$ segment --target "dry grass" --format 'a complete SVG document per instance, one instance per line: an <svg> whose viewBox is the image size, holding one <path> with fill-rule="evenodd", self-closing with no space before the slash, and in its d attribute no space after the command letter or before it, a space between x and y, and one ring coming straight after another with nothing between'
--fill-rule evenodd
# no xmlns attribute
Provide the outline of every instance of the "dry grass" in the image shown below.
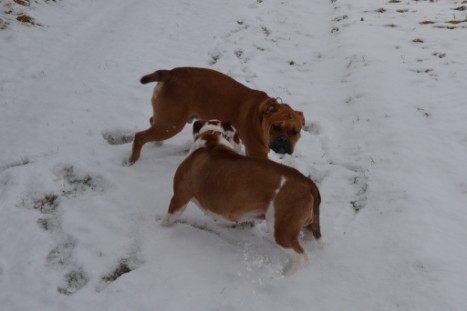
<svg viewBox="0 0 467 311"><path fill-rule="evenodd" d="M124 274L128 273L132 271L126 262L122 261L113 272L103 277L102 278L103 281L109 283L114 281Z"/></svg>
<svg viewBox="0 0 467 311"><path fill-rule="evenodd" d="M423 21L418 24L424 25L431 24L435 24L435 22L434 21L426 20L427 21Z"/></svg>
<svg viewBox="0 0 467 311"><path fill-rule="evenodd" d="M30 4L29 0L13 0L13 2L19 5L24 6L30 6Z"/></svg>
<svg viewBox="0 0 467 311"><path fill-rule="evenodd" d="M38 210L42 213L44 214L48 214L52 213L57 209L58 205L58 196L54 194L47 194L42 198L34 200L33 204L33 208Z"/></svg>
<svg viewBox="0 0 467 311"><path fill-rule="evenodd" d="M41 26L35 19L28 14L29 10L34 10L35 7L41 4L51 2L51 1L56 2L55 0L43 0L39 1L23 0L8 0L4 1L1 1L0 8L2 16L0 19L0 30L5 30L12 24L16 22L24 25Z"/></svg>
<svg viewBox="0 0 467 311"><path fill-rule="evenodd" d="M467 19L463 20L454 20L448 21L445 23L453 24L458 25L456 24L466 23L467 21Z"/></svg>
<svg viewBox="0 0 467 311"><path fill-rule="evenodd" d="M22 14L18 16L17 15L16 20L24 24L37 25L34 19L31 17L25 14Z"/></svg>

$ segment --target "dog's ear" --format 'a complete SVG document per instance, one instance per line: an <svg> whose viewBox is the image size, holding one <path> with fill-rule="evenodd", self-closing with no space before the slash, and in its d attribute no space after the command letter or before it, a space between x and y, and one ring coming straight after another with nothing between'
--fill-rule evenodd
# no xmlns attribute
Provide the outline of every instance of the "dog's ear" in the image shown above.
<svg viewBox="0 0 467 311"><path fill-rule="evenodd" d="M278 107L279 105L277 102L273 101L267 101L262 104L262 111L263 115L267 116L278 111Z"/></svg>
<svg viewBox="0 0 467 311"><path fill-rule="evenodd" d="M221 125L222 129L223 127L224 132L233 132L235 131L232 126L230 122L222 122Z"/></svg>
<svg viewBox="0 0 467 311"><path fill-rule="evenodd" d="M200 120L198 120L194 122L193 127L193 135L194 135L198 134L200 130L204 125L207 122Z"/></svg>
<svg viewBox="0 0 467 311"><path fill-rule="evenodd" d="M301 120L302 122L302 127L306 126L305 125L305 118L303 112L299 111L295 111L295 112Z"/></svg>

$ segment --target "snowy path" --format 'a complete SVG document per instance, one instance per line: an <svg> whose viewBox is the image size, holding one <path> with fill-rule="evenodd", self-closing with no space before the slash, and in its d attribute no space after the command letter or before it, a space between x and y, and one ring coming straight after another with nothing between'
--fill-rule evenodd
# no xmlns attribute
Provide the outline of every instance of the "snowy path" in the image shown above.
<svg viewBox="0 0 467 311"><path fill-rule="evenodd" d="M453 9L462 2L443 3L371 0L265 1L256 0L184 2L139 0L131 2L123 1L83 0L43 4L30 11L43 27L12 26L1 31L0 84L0 227L0 308L8 310L29 310L38 306L51 310L247 310L464 310L466 306L467 212L467 149L465 96L467 36L464 24L449 23L453 17L462 22L466 13ZM286 261L282 252L276 248L260 223L255 228L235 229L218 226L190 204L180 223L169 229L159 227L154 220L166 212L174 172L192 142L189 126L179 135L159 146L147 144L139 162L130 167L121 165L129 155L131 135L149 124L151 87L139 85L139 77L154 70L186 65L210 67L227 73L251 87L261 89L303 111L308 122L293 156L270 155L273 159L297 168L317 181L323 197L322 212L323 248L314 243L305 244L311 263L291 279L280 275Z"/></svg>

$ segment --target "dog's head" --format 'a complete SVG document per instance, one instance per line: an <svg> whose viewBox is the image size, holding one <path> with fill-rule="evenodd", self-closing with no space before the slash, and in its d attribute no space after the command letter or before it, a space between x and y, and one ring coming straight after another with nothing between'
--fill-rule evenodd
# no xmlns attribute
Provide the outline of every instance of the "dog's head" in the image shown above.
<svg viewBox="0 0 467 311"><path fill-rule="evenodd" d="M241 141L234 127L228 122L222 122L218 120L208 120L210 121L196 120L193 125L193 136L194 142L191 148L189 154L196 150L204 147L210 144L222 144L235 151L240 153L241 147Z"/></svg>
<svg viewBox="0 0 467 311"><path fill-rule="evenodd" d="M306 122L302 112L293 110L290 106L284 103L280 104L275 99L270 99L260 104L260 112L263 116L262 123L262 127L264 135L269 138L268 142L269 148L277 153L286 154L292 154L296 143L301 135L301 130Z"/></svg>

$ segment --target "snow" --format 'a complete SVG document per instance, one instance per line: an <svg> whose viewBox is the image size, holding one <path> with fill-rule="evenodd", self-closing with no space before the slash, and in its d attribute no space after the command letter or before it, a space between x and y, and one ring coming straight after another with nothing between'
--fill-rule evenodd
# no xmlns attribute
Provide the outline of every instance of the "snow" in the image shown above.
<svg viewBox="0 0 467 311"><path fill-rule="evenodd" d="M170 1L72 0L64 1L30 1L30 6L1 2L0 47L0 309L5 310L215 310L467 310L467 117L465 82L467 78L467 14L465 1L307 0ZM270 153L271 159L294 167L316 180L322 195L321 215L322 245L303 241L310 262L291 277L281 275L287 260L282 251L275 246L262 223L252 228L229 228L216 224L190 203L179 224L167 229L157 223L166 213L172 192L172 176L192 144L191 127L161 145L146 144L140 160L132 167L121 165L130 155L132 134L149 126L151 86L139 85L139 77L152 71L187 65L209 67L229 74L237 80L283 100L306 115L306 127L293 155L281 156ZM14 17L23 13L33 17L36 25L21 24ZM112 277L117 270L128 271L117 278Z"/></svg>

